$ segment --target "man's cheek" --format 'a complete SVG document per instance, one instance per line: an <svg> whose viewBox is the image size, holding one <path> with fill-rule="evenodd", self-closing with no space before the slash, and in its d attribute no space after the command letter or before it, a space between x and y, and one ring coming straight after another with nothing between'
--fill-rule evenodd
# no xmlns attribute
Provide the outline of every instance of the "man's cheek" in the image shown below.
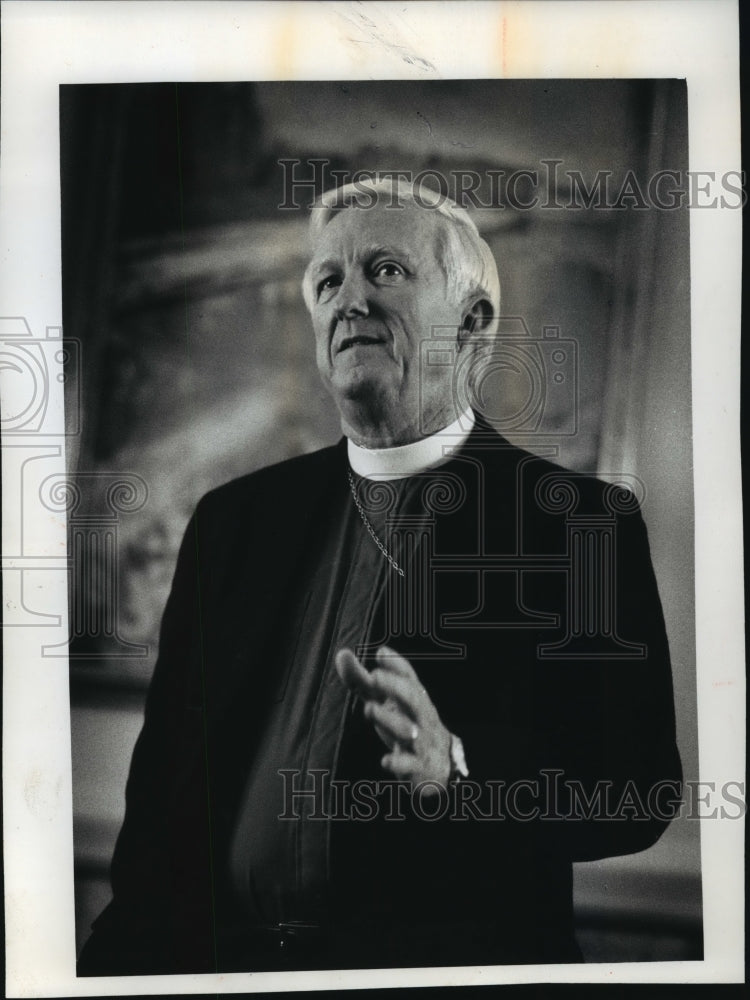
<svg viewBox="0 0 750 1000"><path fill-rule="evenodd" d="M323 364L327 365L330 357L330 345L327 337L322 334L316 334L316 359L319 366Z"/></svg>

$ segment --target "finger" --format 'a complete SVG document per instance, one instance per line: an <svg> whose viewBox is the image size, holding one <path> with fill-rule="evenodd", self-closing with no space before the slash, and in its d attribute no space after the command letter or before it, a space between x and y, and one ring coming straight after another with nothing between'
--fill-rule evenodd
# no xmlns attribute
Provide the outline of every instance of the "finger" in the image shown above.
<svg viewBox="0 0 750 1000"><path fill-rule="evenodd" d="M389 647L384 645L377 650L376 657L379 666L408 679L418 680L417 676L412 666L408 660Z"/></svg>
<svg viewBox="0 0 750 1000"><path fill-rule="evenodd" d="M379 725L375 724L374 727L376 733L382 742L388 750L392 750L397 747L398 743L392 738L390 734L380 727Z"/></svg>
<svg viewBox="0 0 750 1000"><path fill-rule="evenodd" d="M374 695L377 700L381 701L387 698L393 698L399 705L403 709L418 722L421 703L424 696L424 691L415 679L408 679L399 675L391 673L380 668L376 668L369 676L373 684L371 699Z"/></svg>
<svg viewBox="0 0 750 1000"><path fill-rule="evenodd" d="M417 761L416 757L400 748L396 748L381 759L381 766L392 774L398 778L407 778L413 774L417 765Z"/></svg>
<svg viewBox="0 0 750 1000"><path fill-rule="evenodd" d="M421 680L409 661L409 660L394 651L391 647L385 646L381 646L376 653L376 658L380 666L404 678L413 682L418 691L420 696L425 696L429 699L426 690Z"/></svg>
<svg viewBox="0 0 750 1000"><path fill-rule="evenodd" d="M392 741L412 745L419 735L419 729L412 719L408 717L401 711L373 701L365 703L364 712L365 717L386 733Z"/></svg>
<svg viewBox="0 0 750 1000"><path fill-rule="evenodd" d="M335 660L335 666L338 674L343 683L356 694L360 695L364 700L371 699L373 695L374 683L372 676L363 666L359 660L349 648L343 648L336 653Z"/></svg>

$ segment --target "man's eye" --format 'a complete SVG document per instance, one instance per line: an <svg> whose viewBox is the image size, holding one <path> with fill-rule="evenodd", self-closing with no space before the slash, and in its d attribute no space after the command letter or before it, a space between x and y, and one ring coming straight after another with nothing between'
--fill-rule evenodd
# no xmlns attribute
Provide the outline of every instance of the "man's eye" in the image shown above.
<svg viewBox="0 0 750 1000"><path fill-rule="evenodd" d="M403 268L398 263L387 261L377 265L374 270L374 276L379 278L392 279L403 277L405 272Z"/></svg>
<svg viewBox="0 0 750 1000"><path fill-rule="evenodd" d="M341 285L341 278L336 275L330 275L320 280L317 286L317 294L319 297L323 293Z"/></svg>

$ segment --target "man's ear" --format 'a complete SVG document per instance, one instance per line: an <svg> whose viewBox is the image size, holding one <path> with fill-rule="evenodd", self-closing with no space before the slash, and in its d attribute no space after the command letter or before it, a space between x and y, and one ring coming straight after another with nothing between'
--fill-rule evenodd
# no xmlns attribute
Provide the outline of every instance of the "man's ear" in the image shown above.
<svg viewBox="0 0 750 1000"><path fill-rule="evenodd" d="M483 296L474 300L466 311L459 331L458 340L460 349L476 335L481 333L489 327L494 318L492 306L489 300Z"/></svg>

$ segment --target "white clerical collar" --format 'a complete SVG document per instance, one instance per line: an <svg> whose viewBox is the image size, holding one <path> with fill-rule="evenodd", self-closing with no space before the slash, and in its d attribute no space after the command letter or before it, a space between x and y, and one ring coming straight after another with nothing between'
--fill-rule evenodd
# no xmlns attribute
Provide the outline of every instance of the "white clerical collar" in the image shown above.
<svg viewBox="0 0 750 1000"><path fill-rule="evenodd" d="M474 413L469 407L457 420L433 435L402 446L378 449L369 449L356 445L350 438L347 442L349 463L354 472L363 477L385 480L402 478L420 473L443 464L451 458L453 453L465 443L475 423Z"/></svg>

